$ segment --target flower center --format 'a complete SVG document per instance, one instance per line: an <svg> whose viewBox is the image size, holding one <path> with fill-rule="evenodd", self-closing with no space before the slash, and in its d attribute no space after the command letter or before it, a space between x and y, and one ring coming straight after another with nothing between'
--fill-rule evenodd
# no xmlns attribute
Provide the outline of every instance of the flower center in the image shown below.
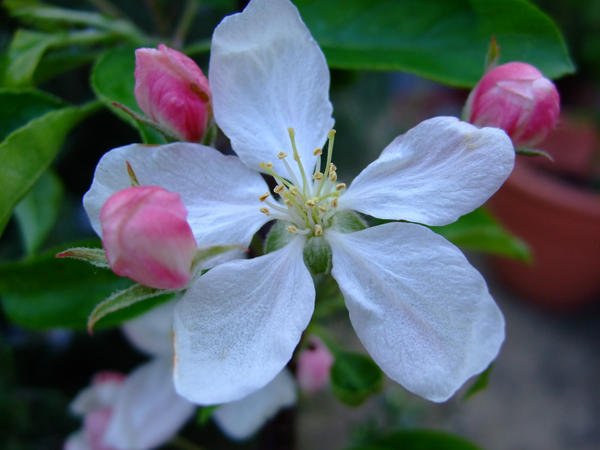
<svg viewBox="0 0 600 450"><path fill-rule="evenodd" d="M321 164L322 149L318 148L312 153L318 158L314 170L309 180L299 154L296 145L294 128L288 128L294 161L298 168L301 179L298 179L287 159L289 155L282 151L276 157L282 161L287 171L288 177L276 173L271 162L261 163L260 167L269 174L273 176L278 183L274 190L273 200L268 200L272 193L268 192L258 198L266 205L259 210L265 214L290 223L286 230L293 234L302 234L318 236L322 235L325 228L330 225L331 219L337 210L338 198L346 188L346 184L337 182L336 166L331 162L333 150L335 130L331 130L328 134L327 160L325 166L324 172L320 172Z"/></svg>

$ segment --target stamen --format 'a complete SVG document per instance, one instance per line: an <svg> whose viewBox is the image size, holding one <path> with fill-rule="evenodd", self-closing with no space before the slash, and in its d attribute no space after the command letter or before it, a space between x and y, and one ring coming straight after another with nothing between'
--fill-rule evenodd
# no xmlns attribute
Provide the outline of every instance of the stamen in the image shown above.
<svg viewBox="0 0 600 450"><path fill-rule="evenodd" d="M284 204L285 202L286 206L291 207L293 206L293 204L291 200L287 199L285 199Z"/></svg>
<svg viewBox="0 0 600 450"><path fill-rule="evenodd" d="M280 159L283 159L287 157L288 156L285 152L281 151L282 152L279 152L277 156L279 160Z"/></svg>
<svg viewBox="0 0 600 450"><path fill-rule="evenodd" d="M287 229L290 233L295 234L298 232L297 226L296 228L294 225L291 225L287 227Z"/></svg>
<svg viewBox="0 0 600 450"><path fill-rule="evenodd" d="M314 227L314 232L315 236L319 236L323 234L323 230L321 225L317 224Z"/></svg>
<svg viewBox="0 0 600 450"><path fill-rule="evenodd" d="M295 185L289 188L289 192L294 196L298 196L299 192Z"/></svg>
<svg viewBox="0 0 600 450"><path fill-rule="evenodd" d="M318 156L322 155L322 149L320 148L318 148L314 150L313 153L314 156Z"/></svg>
<svg viewBox="0 0 600 450"><path fill-rule="evenodd" d="M273 163L271 162L267 162L265 165L265 167L270 169L273 168Z"/></svg>
<svg viewBox="0 0 600 450"><path fill-rule="evenodd" d="M288 160L282 159L282 161L284 165L285 166L291 180L294 185L299 185L298 181L291 167L287 161Z"/></svg>
<svg viewBox="0 0 600 450"><path fill-rule="evenodd" d="M279 184L273 190L275 193L280 194L284 191L285 187L283 186L285 185Z"/></svg>
<svg viewBox="0 0 600 450"><path fill-rule="evenodd" d="M331 171L329 174L329 180L333 182L337 181L337 173L335 171Z"/></svg>
<svg viewBox="0 0 600 450"><path fill-rule="evenodd" d="M305 204L306 206L311 208L315 206L316 204L315 198L313 198L311 199L306 201Z"/></svg>
<svg viewBox="0 0 600 450"><path fill-rule="evenodd" d="M336 131L333 129L328 132L328 143L327 160L325 168L325 172L324 176L325 178L321 181L317 190L316 195L319 196L322 190L327 178L329 177L329 173L332 165L331 161L333 152L334 140Z"/></svg>
<svg viewBox="0 0 600 450"><path fill-rule="evenodd" d="M338 206L338 199L337 197L332 200L331 205L333 208L337 208Z"/></svg>
<svg viewBox="0 0 600 450"><path fill-rule="evenodd" d="M333 163L330 163L330 171L335 171L337 170L337 166Z"/></svg>
<svg viewBox="0 0 600 450"><path fill-rule="evenodd" d="M267 192L258 198L262 202L263 202L271 195L269 194L271 193Z"/></svg>
<svg viewBox="0 0 600 450"><path fill-rule="evenodd" d="M259 211L264 214L268 216L272 215L271 214L268 208L264 207L261 207Z"/></svg>
<svg viewBox="0 0 600 450"><path fill-rule="evenodd" d="M322 179L323 178L323 174L320 172L318 171L313 174L313 179L318 181Z"/></svg>
<svg viewBox="0 0 600 450"><path fill-rule="evenodd" d="M295 131L292 127L288 128L288 132L291 142L293 150L293 156L299 168L302 178L303 183L302 188L303 195L306 196L306 192L307 180L303 165L296 145L295 138Z"/></svg>
<svg viewBox="0 0 600 450"><path fill-rule="evenodd" d="M320 205L318 208L320 212L324 213L328 211L328 208L324 205Z"/></svg>
<svg viewBox="0 0 600 450"><path fill-rule="evenodd" d="M338 191L340 191L346 188L346 184L344 183L340 183L336 185L335 189Z"/></svg>

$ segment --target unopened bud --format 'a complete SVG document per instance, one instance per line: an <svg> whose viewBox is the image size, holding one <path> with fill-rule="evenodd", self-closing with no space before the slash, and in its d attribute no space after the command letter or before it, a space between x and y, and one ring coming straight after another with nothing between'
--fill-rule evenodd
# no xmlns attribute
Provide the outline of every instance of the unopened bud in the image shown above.
<svg viewBox="0 0 600 450"><path fill-rule="evenodd" d="M560 111L560 101L558 92L554 84L548 79L535 67L525 63L517 62L512 62L496 67L483 76L468 98L466 108L466 117L468 121L480 127L487 126L502 128L511 138L515 147L531 147L541 142L555 127Z"/></svg>
<svg viewBox="0 0 600 450"><path fill-rule="evenodd" d="M330 369L335 359L323 342L315 336L311 336L309 343L309 347L301 351L298 357L297 364L297 372L296 374L298 383L301 389L310 393L316 392L324 388L328 384L330 376Z"/></svg>
<svg viewBox="0 0 600 450"><path fill-rule="evenodd" d="M135 96L140 107L158 126L182 140L193 142L199 142L204 135L211 115L211 94L208 80L194 61L182 53L160 44L158 49L142 48L136 50L135 85Z"/></svg>
<svg viewBox="0 0 600 450"><path fill-rule="evenodd" d="M162 289L178 289L184 287L190 280L192 263L196 250L196 243L191 229L187 221L187 212L178 194L169 192L162 188L154 186L136 186L119 191L111 196L103 206L99 216L102 229L103 244L108 262L113 271L119 275L128 277L144 285Z"/></svg>

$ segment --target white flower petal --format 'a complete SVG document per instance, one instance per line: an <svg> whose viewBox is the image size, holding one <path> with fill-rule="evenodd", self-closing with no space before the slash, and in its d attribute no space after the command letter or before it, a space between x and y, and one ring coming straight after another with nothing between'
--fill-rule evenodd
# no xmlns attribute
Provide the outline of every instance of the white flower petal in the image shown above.
<svg viewBox="0 0 600 450"><path fill-rule="evenodd" d="M95 231L100 235L99 212L110 195L131 185L125 162L130 163L141 185L155 185L179 194L188 212L188 220L200 247L225 244L248 245L253 234L270 219L259 211L261 205L258 197L268 191L268 187L260 175L247 169L237 157L224 155L209 147L188 143L176 143L160 146L130 145L114 149L103 156L97 166L92 185L84 197L84 206Z"/></svg>
<svg viewBox="0 0 600 450"><path fill-rule="evenodd" d="M109 381L94 383L80 391L70 405L70 410L75 414L83 416L97 409L104 409L112 406L120 394L122 386L122 381Z"/></svg>
<svg viewBox="0 0 600 450"><path fill-rule="evenodd" d="M63 450L93 450L85 435L83 430L79 430L71 434L70 434L64 444Z"/></svg>
<svg viewBox="0 0 600 450"><path fill-rule="evenodd" d="M173 311L177 301L170 301L160 305L141 315L127 322L122 325L122 331L131 343L140 350L153 356L171 356L173 352L172 335Z"/></svg>
<svg viewBox="0 0 600 450"><path fill-rule="evenodd" d="M324 55L303 22L295 6L287 0L252 0L243 12L226 17L214 31L211 49L209 76L216 122L231 140L233 149L250 169L259 170L259 162L273 162L276 171L282 174L287 173L276 155L281 151L293 154L287 129L294 128L299 152L307 171L311 171L315 162L313 151L324 144L327 134L333 126L332 106L329 100L329 71Z"/></svg>
<svg viewBox="0 0 600 450"><path fill-rule="evenodd" d="M424 226L405 223L390 223L349 234L331 232L327 234L333 253L333 275L343 292L353 325L361 341L375 361L387 375L413 393L433 401L445 401L470 377L484 370L496 356L504 338L504 323L503 316L489 293L484 279L469 263L459 249Z"/></svg>
<svg viewBox="0 0 600 450"><path fill-rule="evenodd" d="M121 393L114 406L110 423L103 440L107 445L120 449L146 449L156 447L168 441L181 428L194 412L195 406L176 394L172 379L171 358L157 358L137 368L124 382Z"/></svg>
<svg viewBox="0 0 600 450"><path fill-rule="evenodd" d="M315 293L312 277L305 266L302 254L304 239L297 237L280 250L254 259L233 261L218 266L193 282L176 307L174 320L175 364L174 378L177 391L189 400L199 404L219 404L240 399L263 387L281 371L289 360L313 312Z"/></svg>
<svg viewBox="0 0 600 450"><path fill-rule="evenodd" d="M340 208L356 210L383 219L399 219L434 225L444 225L450 223L484 203L502 184L511 172L514 164L514 150L509 138L502 130L495 128L479 129L472 125L452 117L437 117L423 122L397 138L382 152L381 156L360 173L339 201Z"/></svg>
<svg viewBox="0 0 600 450"><path fill-rule="evenodd" d="M240 440L248 438L256 432L281 409L294 405L296 401L296 385L293 377L287 370L283 370L271 382L261 389L240 400L224 404L214 411L212 417L224 433L233 439Z"/></svg>

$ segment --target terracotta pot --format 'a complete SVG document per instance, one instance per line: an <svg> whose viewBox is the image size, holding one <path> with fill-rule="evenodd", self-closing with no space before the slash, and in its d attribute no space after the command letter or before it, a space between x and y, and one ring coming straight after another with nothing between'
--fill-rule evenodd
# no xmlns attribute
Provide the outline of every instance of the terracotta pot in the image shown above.
<svg viewBox="0 0 600 450"><path fill-rule="evenodd" d="M541 146L556 156L561 151L573 151L571 157L556 157L555 165L550 167L534 158L518 157L515 170L501 189L489 202L490 209L506 228L527 242L531 248L534 260L531 265L506 259L494 259L492 263L500 279L526 300L555 309L563 310L576 308L600 299L600 194L561 179L557 174L563 167L571 179L586 175L582 171L590 171L592 153L597 147L596 134L583 134L580 125L565 124L557 132L558 137ZM565 133L571 135L571 140L565 138ZM571 143L572 148L563 148Z"/></svg>

